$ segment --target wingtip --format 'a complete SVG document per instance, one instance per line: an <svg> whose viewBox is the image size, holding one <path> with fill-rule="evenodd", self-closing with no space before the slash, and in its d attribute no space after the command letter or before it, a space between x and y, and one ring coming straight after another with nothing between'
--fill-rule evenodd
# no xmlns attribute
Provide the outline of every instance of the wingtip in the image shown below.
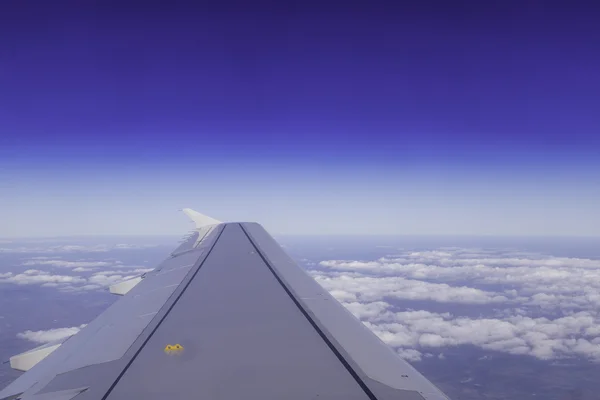
<svg viewBox="0 0 600 400"><path fill-rule="evenodd" d="M204 228L202 227L218 224L222 222L213 218L200 213L192 209L188 208L184 208L182 211L195 223L197 229Z"/></svg>

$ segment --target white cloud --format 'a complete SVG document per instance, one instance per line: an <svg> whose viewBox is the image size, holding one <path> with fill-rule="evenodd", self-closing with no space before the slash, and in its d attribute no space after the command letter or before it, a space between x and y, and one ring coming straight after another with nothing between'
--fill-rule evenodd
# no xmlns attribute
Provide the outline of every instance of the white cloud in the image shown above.
<svg viewBox="0 0 600 400"><path fill-rule="evenodd" d="M103 245L90 246L72 245L53 245L55 246L39 247L29 247L25 246L6 248L0 248L0 253L65 253L88 252L104 252L109 251L110 247Z"/></svg>
<svg viewBox="0 0 600 400"><path fill-rule="evenodd" d="M144 249L156 247L156 245L142 244L118 244L114 246L114 249Z"/></svg>
<svg viewBox="0 0 600 400"><path fill-rule="evenodd" d="M401 348L397 350L398 355L402 358L408 361L413 361L413 362L421 360L423 355L422 353L416 350L412 349L403 349Z"/></svg>
<svg viewBox="0 0 600 400"><path fill-rule="evenodd" d="M137 275L122 276L124 275L112 275L96 274L88 279L88 283L93 285L97 285L101 287L107 287L116 283L133 278Z"/></svg>
<svg viewBox="0 0 600 400"><path fill-rule="evenodd" d="M128 269L122 270L109 270L97 272L90 277L86 277L60 274L53 274L49 272L35 269L29 269L21 273L16 274L11 272L4 273L0 273L0 284L32 285L37 284L43 287L56 287L60 290L74 292L89 290L96 290L105 288L111 285L134 277L146 272L152 271L152 268L129 268L120 264L112 265L116 263L105 263L110 265ZM43 265L50 265L71 267L76 264L91 265L101 266L105 262L66 262L59 260L52 260L50 261L42 261ZM75 272L85 272L92 269L89 267L76 267L71 270Z"/></svg>
<svg viewBox="0 0 600 400"><path fill-rule="evenodd" d="M463 286L457 287L439 283L433 283L396 277L350 276L342 274L333 275L313 272L314 278L337 299L343 301L357 300L363 302L371 302L388 298L415 300L428 300L440 302L468 303L473 304L498 303L510 301L506 296L469 287Z"/></svg>
<svg viewBox="0 0 600 400"><path fill-rule="evenodd" d="M108 276L115 275L122 275L141 274L152 271L154 269L152 268L134 268L136 269L120 270L108 270L95 272L94 275L104 275Z"/></svg>
<svg viewBox="0 0 600 400"><path fill-rule="evenodd" d="M546 308L556 307L585 309L591 307L600 307L600 260L576 258L549 257L543 258L516 258L512 257L480 258L461 258L462 254L458 251L454 256L448 252L432 251L428 252L415 252L392 258L386 257L373 261L360 261L328 260L320 262L319 265L330 270L345 271L380 276L381 275L428 281L448 282L468 282L479 286L494 285L510 286L513 291L505 291L502 295L509 297L518 296L530 298L528 305L540 306Z"/></svg>
<svg viewBox="0 0 600 400"><path fill-rule="evenodd" d="M76 292L77 291L95 290L102 289L104 286L96 284L88 284L83 286L75 288Z"/></svg>
<svg viewBox="0 0 600 400"><path fill-rule="evenodd" d="M51 283L58 284L65 284L67 283L72 284L85 283L85 279L79 277L63 275L55 275L35 270L29 270L24 273L18 274L9 273L5 274L0 274L0 283L9 283L22 285L39 284L47 284ZM29 271L37 271L33 273Z"/></svg>
<svg viewBox="0 0 600 400"><path fill-rule="evenodd" d="M124 244L108 245L104 244L92 245L74 245L68 244L66 245L54 245L43 247L39 246L35 247L19 246L21 247L4 247L0 248L0 253L78 253L101 252L107 252L113 250L128 250L145 249L157 246L156 245L144 244Z"/></svg>
<svg viewBox="0 0 600 400"><path fill-rule="evenodd" d="M496 250L470 250L450 248L430 251L409 252L375 260L326 260L318 264L323 270L312 270L311 274L355 315L384 341L397 349L399 354L409 360L416 361L427 355L424 351L462 345L473 345L486 350L528 355L541 359L554 359L568 357L584 357L600 363L600 260L593 259L556 257L513 251L506 253ZM503 305L503 310L488 310L489 314L476 318L422 310L404 311L397 306L408 300L430 300L438 303L437 310L451 303Z"/></svg>
<svg viewBox="0 0 600 400"><path fill-rule="evenodd" d="M43 271L34 269L29 269L23 272L25 274L31 275L43 273Z"/></svg>
<svg viewBox="0 0 600 400"><path fill-rule="evenodd" d="M350 312L358 318L362 320L368 320L375 319L385 311L389 309L390 305L386 302L378 301L380 302L364 303L353 302L347 303L342 303Z"/></svg>
<svg viewBox="0 0 600 400"><path fill-rule="evenodd" d="M98 272L99 274L110 275L126 274L127 275L147 272L153 270L151 269L135 265L125 265L120 261L114 260L112 259L108 261L86 261L82 260L76 261L70 261L58 259L49 259L46 257L34 257L22 263L21 265L28 266L47 266L63 268L71 268L73 272L89 272L94 271L101 267L106 268L121 268L121 270L106 271ZM127 271L122 270L123 268L127 268Z"/></svg>
<svg viewBox="0 0 600 400"><path fill-rule="evenodd" d="M82 292L96 290L101 290L105 289L105 286L103 286L95 284L84 284L86 285L78 286L68 285L62 286L58 289L62 292L80 293Z"/></svg>
<svg viewBox="0 0 600 400"><path fill-rule="evenodd" d="M77 261L55 260L43 260L31 259L21 264L25 266L38 265L46 265L55 267L74 268L81 268L104 267L111 266L116 264L112 262L100 261Z"/></svg>
<svg viewBox="0 0 600 400"><path fill-rule="evenodd" d="M18 338L25 339L37 343L46 343L60 340L71 336L79 332L79 330L86 326L86 324L81 324L83 325L73 327L63 328L59 328L47 330L33 331L28 330L24 332L16 334Z"/></svg>
<svg viewBox="0 0 600 400"><path fill-rule="evenodd" d="M474 319L463 317L454 318L450 313L433 313L425 311L412 311L396 312L390 311L391 305L384 311L375 316L363 311L373 307L368 304L349 303L345 305L385 342L392 346L404 349L427 349L461 345L474 345L484 349L505 352L513 354L526 354L542 359L551 359L572 356L580 356L589 358L600 363L600 341L596 334L600 328L600 320L597 315L589 312L582 312L555 319L514 316L503 320L491 318ZM375 308L381 309L383 304L377 304Z"/></svg>

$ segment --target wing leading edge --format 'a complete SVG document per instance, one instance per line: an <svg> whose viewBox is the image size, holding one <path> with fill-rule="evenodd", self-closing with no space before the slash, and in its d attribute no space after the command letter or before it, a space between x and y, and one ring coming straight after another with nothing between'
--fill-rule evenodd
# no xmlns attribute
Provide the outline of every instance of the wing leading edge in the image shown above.
<svg viewBox="0 0 600 400"><path fill-rule="evenodd" d="M269 234L257 223L222 223L209 217L185 212L193 218L197 228L166 260L123 293L123 297L78 333L0 392L0 399L127 399L201 398L294 399L318 398L347 399L415 399L442 400L448 397L399 357L307 274L293 262Z"/></svg>

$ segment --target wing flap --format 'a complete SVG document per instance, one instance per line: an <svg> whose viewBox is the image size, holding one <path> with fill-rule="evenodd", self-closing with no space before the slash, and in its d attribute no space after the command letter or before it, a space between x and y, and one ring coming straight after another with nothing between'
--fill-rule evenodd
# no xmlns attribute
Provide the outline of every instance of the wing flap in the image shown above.
<svg viewBox="0 0 600 400"><path fill-rule="evenodd" d="M118 295L125 295L139 283L141 282L144 276L139 276L110 286L109 289L110 293Z"/></svg>
<svg viewBox="0 0 600 400"><path fill-rule="evenodd" d="M48 343L23 353L10 357L9 361L11 368L21 371L26 371L30 370L30 369L49 355L54 351L61 345L63 341L58 342L54 342Z"/></svg>

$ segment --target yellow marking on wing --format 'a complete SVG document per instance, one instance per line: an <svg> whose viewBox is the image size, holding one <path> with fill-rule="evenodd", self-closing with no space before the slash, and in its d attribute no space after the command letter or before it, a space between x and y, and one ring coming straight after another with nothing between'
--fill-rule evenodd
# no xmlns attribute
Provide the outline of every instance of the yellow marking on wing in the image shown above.
<svg viewBox="0 0 600 400"><path fill-rule="evenodd" d="M181 344L174 344L176 345L167 344L164 349L165 353L170 354L177 354L182 352L184 348L183 347Z"/></svg>

